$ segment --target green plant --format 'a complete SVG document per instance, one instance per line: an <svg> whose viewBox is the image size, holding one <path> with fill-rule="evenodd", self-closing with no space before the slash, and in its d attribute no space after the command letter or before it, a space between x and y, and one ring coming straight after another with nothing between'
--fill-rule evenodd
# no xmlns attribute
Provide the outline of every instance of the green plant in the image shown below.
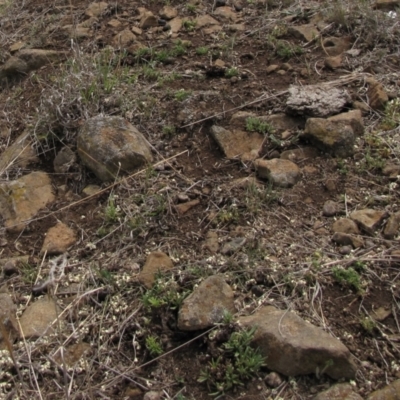
<svg viewBox="0 0 400 400"><path fill-rule="evenodd" d="M384 116L381 124L381 128L384 130L390 130L395 128L400 125L400 99L396 97L396 99L391 100L387 103L385 107Z"/></svg>
<svg viewBox="0 0 400 400"><path fill-rule="evenodd" d="M358 272L354 268L350 267L348 269L344 269L336 267L332 271L334 279L341 285L345 287L349 287L353 289L358 293L363 293L363 289L360 276Z"/></svg>
<svg viewBox="0 0 400 400"><path fill-rule="evenodd" d="M270 124L256 117L250 117L246 118L246 125L245 129L249 132L257 132L263 134L272 134L274 131L274 127Z"/></svg>
<svg viewBox="0 0 400 400"><path fill-rule="evenodd" d="M228 68L225 72L225 76L228 78L234 77L239 75L239 72L237 68L235 67L230 67L232 68Z"/></svg>
<svg viewBox="0 0 400 400"><path fill-rule="evenodd" d="M181 89L176 92L175 91L174 97L177 101L181 101L180 102L185 100L191 95L191 91L188 91L184 89Z"/></svg>
<svg viewBox="0 0 400 400"><path fill-rule="evenodd" d="M190 31L189 32L194 30L196 26L196 21L194 20L184 20L182 24L182 25L186 31Z"/></svg>
<svg viewBox="0 0 400 400"><path fill-rule="evenodd" d="M172 50L172 54L175 56L181 56L187 53L187 49L188 43L178 40L175 44Z"/></svg>
<svg viewBox="0 0 400 400"><path fill-rule="evenodd" d="M276 44L275 51L278 56L285 59L288 59L296 55L298 55L303 54L304 50L299 46L295 46L281 40L280 40L276 42Z"/></svg>
<svg viewBox="0 0 400 400"><path fill-rule="evenodd" d="M198 380L200 383L204 382L212 392L211 396L220 396L232 389L239 386L243 386L245 382L255 376L264 364L264 359L259 350L251 347L251 342L255 334L256 326L250 330L243 330L232 333L227 342L224 343L221 349L223 354L216 359L213 358L206 367L200 373Z"/></svg>
<svg viewBox="0 0 400 400"><path fill-rule="evenodd" d="M113 196L110 196L107 203L104 214L105 214L105 219L107 223L112 223L116 222L119 218L120 214L120 210L118 206L116 204Z"/></svg>
<svg viewBox="0 0 400 400"><path fill-rule="evenodd" d="M246 192L244 199L246 209L253 215L257 216L265 207L272 204L278 200L278 192L273 188L273 184L269 182L266 186L258 184L256 181L252 181L247 185Z"/></svg>
<svg viewBox="0 0 400 400"><path fill-rule="evenodd" d="M368 316L364 316L360 318L360 324L361 326L368 334L372 335L377 327L377 326L376 322L370 317Z"/></svg>
<svg viewBox="0 0 400 400"><path fill-rule="evenodd" d="M208 54L209 50L209 48L205 46L201 46L201 47L196 48L196 53L197 55L202 56Z"/></svg>
<svg viewBox="0 0 400 400"><path fill-rule="evenodd" d="M160 72L150 65L145 65L147 66L143 66L142 73L143 71L143 76L147 79L153 81L158 79L160 75Z"/></svg>
<svg viewBox="0 0 400 400"><path fill-rule="evenodd" d="M342 175L347 175L348 173L348 168L346 164L346 161L342 159L337 159L337 164L339 173Z"/></svg>
<svg viewBox="0 0 400 400"><path fill-rule="evenodd" d="M163 355L163 349L161 344L159 340L156 336L152 335L150 335L146 337L145 342L146 349L147 349L152 357L156 357L161 355L162 353Z"/></svg>
<svg viewBox="0 0 400 400"><path fill-rule="evenodd" d="M230 206L228 207L220 210L217 216L217 220L221 223L224 224L228 224L237 222L239 219L239 211L237 207L235 206Z"/></svg>
<svg viewBox="0 0 400 400"><path fill-rule="evenodd" d="M187 4L186 7L189 12L194 13L197 11L197 8L195 4Z"/></svg>
<svg viewBox="0 0 400 400"><path fill-rule="evenodd" d="M174 125L164 125L162 129L163 137L165 137L170 138L174 136L176 132L176 129Z"/></svg>

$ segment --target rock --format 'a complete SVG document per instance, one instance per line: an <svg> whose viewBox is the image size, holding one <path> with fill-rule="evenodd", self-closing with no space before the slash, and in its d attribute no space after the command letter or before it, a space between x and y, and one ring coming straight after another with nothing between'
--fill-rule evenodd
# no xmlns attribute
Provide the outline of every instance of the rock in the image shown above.
<svg viewBox="0 0 400 400"><path fill-rule="evenodd" d="M0 185L0 213L4 219L4 224L8 231L13 232L21 232L26 226L30 219L34 218L41 209L45 207L54 200L50 178L45 172L33 172L14 181L7 182Z"/></svg>
<svg viewBox="0 0 400 400"><path fill-rule="evenodd" d="M280 155L280 158L283 159L289 160L296 163L311 159L316 158L319 154L318 150L312 147L302 147L304 148L300 148L283 151Z"/></svg>
<svg viewBox="0 0 400 400"><path fill-rule="evenodd" d="M370 107L375 110L382 110L384 109L387 102L388 102L389 98L381 83L380 83L372 78L366 81L369 83L369 87L367 93L368 98Z"/></svg>
<svg viewBox="0 0 400 400"><path fill-rule="evenodd" d="M0 175L3 175L5 172L10 171L16 168L26 168L30 164L38 161L37 155L31 140L29 132L24 132L16 138L17 139L0 154Z"/></svg>
<svg viewBox="0 0 400 400"><path fill-rule="evenodd" d="M79 25L73 26L75 25L66 25L61 28L69 35L70 39L85 39L90 37L92 33L91 34L91 29L86 27L83 27Z"/></svg>
<svg viewBox="0 0 400 400"><path fill-rule="evenodd" d="M241 249L246 242L246 238L242 237L237 237L226 243L224 245L221 251L222 255L231 255L235 253Z"/></svg>
<svg viewBox="0 0 400 400"><path fill-rule="evenodd" d="M394 10L399 7L400 7L400 1L398 0L376 0L374 7L375 9L386 10L391 11L389 10Z"/></svg>
<svg viewBox="0 0 400 400"><path fill-rule="evenodd" d="M113 39L113 46L119 48L126 48L130 46L136 39L136 37L132 31L128 28L124 30L115 35Z"/></svg>
<svg viewBox="0 0 400 400"><path fill-rule="evenodd" d="M61 366L65 363L68 367L74 367L77 362L81 360L84 355L91 352L92 346L88 343L81 342L79 343L73 344L67 347L64 351L63 355L60 354L60 351L57 351L54 356L54 361Z"/></svg>
<svg viewBox="0 0 400 400"><path fill-rule="evenodd" d="M18 41L18 42L13 43L9 48L10 53L14 53L26 47L27 45L26 43L22 41Z"/></svg>
<svg viewBox="0 0 400 400"><path fill-rule="evenodd" d="M53 300L47 297L44 297L39 300L29 305L20 319L21 330L25 338L44 336L55 331L51 325L57 318L59 313L57 305Z"/></svg>
<svg viewBox="0 0 400 400"><path fill-rule="evenodd" d="M383 169L382 171L383 175L388 176L393 179L397 179L397 175L398 177L400 174L400 165L393 164L389 163L387 163Z"/></svg>
<svg viewBox="0 0 400 400"><path fill-rule="evenodd" d="M359 110L352 110L345 113L340 113L340 114L329 117L328 120L340 123L351 126L355 135L358 136L362 136L364 133L364 125L361 111Z"/></svg>
<svg viewBox="0 0 400 400"><path fill-rule="evenodd" d="M344 233L337 232L332 236L332 241L339 245L345 245L343 246L350 245L354 247L352 248L359 248L364 246L364 243L362 239L352 235Z"/></svg>
<svg viewBox="0 0 400 400"><path fill-rule="evenodd" d="M177 17L173 19L168 23L170 27L172 33L177 33L179 32L181 28L183 23L181 18Z"/></svg>
<svg viewBox="0 0 400 400"><path fill-rule="evenodd" d="M39 68L45 65L58 60L63 57L66 53L52 50L34 49L23 49L15 56L9 58L0 69L0 79L17 77L21 75L25 75L31 71Z"/></svg>
<svg viewBox="0 0 400 400"><path fill-rule="evenodd" d="M72 245L76 243L77 239L74 231L62 222L58 222L55 226L49 229L47 233L41 250L41 254L53 255L57 255L65 253Z"/></svg>
<svg viewBox="0 0 400 400"><path fill-rule="evenodd" d="M264 136L257 132L247 132L235 129L231 131L216 125L211 126L211 133L214 139L217 143L228 159L234 159L238 157L244 161L254 160L259 157L259 152L264 140Z"/></svg>
<svg viewBox="0 0 400 400"><path fill-rule="evenodd" d="M175 208L178 212L178 213L182 215L189 211L192 208L201 203L199 199L194 199L194 200L176 205L175 204Z"/></svg>
<svg viewBox="0 0 400 400"><path fill-rule="evenodd" d="M105 2L94 2L90 4L89 5L85 11L85 15L89 17L97 17L102 15L107 10L108 6L109 5Z"/></svg>
<svg viewBox="0 0 400 400"><path fill-rule="evenodd" d="M381 225L383 221L387 216L387 212L383 211L378 211L371 209L364 209L358 210L350 214L350 218L357 223L360 228L369 234L373 235L377 228Z"/></svg>
<svg viewBox="0 0 400 400"><path fill-rule="evenodd" d="M331 200L329 200L324 203L322 214L327 217L331 217L337 214L339 210L339 205L335 202Z"/></svg>
<svg viewBox="0 0 400 400"><path fill-rule="evenodd" d="M236 13L232 8L228 6L223 6L225 7L220 7L216 8L213 14L214 16L218 16L222 18L224 21L225 22L236 22L237 18L237 14Z"/></svg>
<svg viewBox="0 0 400 400"><path fill-rule="evenodd" d="M206 14L205 14L196 18L196 29L200 29L206 27L208 27L214 25L219 25L219 22L210 16Z"/></svg>
<svg viewBox="0 0 400 400"><path fill-rule="evenodd" d="M334 88L328 88L321 85L310 85L308 86L291 86L289 89L289 96L286 105L286 112L295 115L301 115L313 117L326 117L340 113L347 104L350 103L351 99L347 91L342 89Z"/></svg>
<svg viewBox="0 0 400 400"><path fill-rule="evenodd" d="M352 247L350 246L342 246L341 248L340 246L339 253L342 255L347 255L351 254L352 250Z"/></svg>
<svg viewBox="0 0 400 400"><path fill-rule="evenodd" d="M270 74L278 70L279 69L279 65L273 64L271 65L269 65L266 69L266 73L269 74Z"/></svg>
<svg viewBox="0 0 400 400"><path fill-rule="evenodd" d="M306 25L293 26L289 27L288 32L290 34L296 38L301 40L303 41L310 42L319 36L319 33L316 27L312 24L304 24Z"/></svg>
<svg viewBox="0 0 400 400"><path fill-rule="evenodd" d="M326 67L331 69L334 70L342 66L343 58L342 54L340 54L338 55L325 58L324 63Z"/></svg>
<svg viewBox="0 0 400 400"><path fill-rule="evenodd" d="M16 257L11 257L0 259L0 269L1 267L5 276L9 276L15 273L19 273L19 268L22 267L29 262L29 256L14 256ZM0 294L1 292L1 287L0 289Z"/></svg>
<svg viewBox="0 0 400 400"><path fill-rule="evenodd" d="M360 233L357 225L353 220L346 218L340 218L333 223L332 229L334 233L337 233L356 234L356 235Z"/></svg>
<svg viewBox="0 0 400 400"><path fill-rule="evenodd" d="M381 389L375 391L368 396L366 400L400 400L400 379L399 379L386 386Z"/></svg>
<svg viewBox="0 0 400 400"><path fill-rule="evenodd" d="M238 318L239 324L246 328L256 328L252 344L259 349L268 362L268 368L287 376L293 376L320 373L325 373L334 379L354 379L356 372L356 367L349 351L341 342L322 330L305 321L292 312L282 311L271 306L267 306L260 309L250 316Z"/></svg>
<svg viewBox="0 0 400 400"><path fill-rule="evenodd" d="M153 286L157 273L161 272L165 272L174 268L173 263L171 259L163 252L158 251L150 254L147 258L145 264L138 277L139 282L140 282L149 289Z"/></svg>
<svg viewBox="0 0 400 400"><path fill-rule="evenodd" d="M3 334L5 333L9 342L12 343L17 335L18 331L18 323L16 319L16 314L17 308L9 294L2 288L0 288L0 322L1 322L5 332L3 332L3 329L0 329L0 350L7 349L7 344L4 339Z"/></svg>
<svg viewBox="0 0 400 400"><path fill-rule="evenodd" d="M178 13L177 9L170 6L164 6L160 12L160 17L166 20L170 20L176 17L177 17Z"/></svg>
<svg viewBox="0 0 400 400"><path fill-rule="evenodd" d="M323 40L323 47L326 52L329 56L337 56L350 49L352 45L352 39L349 37L328 37Z"/></svg>
<svg viewBox="0 0 400 400"><path fill-rule="evenodd" d="M387 221L383 232L383 236L387 239L391 240L395 238L399 231L400 223L400 212L394 213L396 214L391 215Z"/></svg>
<svg viewBox="0 0 400 400"><path fill-rule="evenodd" d="M158 26L158 18L154 16L152 12L151 11L148 11L144 12L141 19L139 23L139 27L142 29L145 29Z"/></svg>
<svg viewBox="0 0 400 400"><path fill-rule="evenodd" d="M339 383L320 393L312 399L315 400L363 400L362 397L353 391L353 386L348 383Z"/></svg>
<svg viewBox="0 0 400 400"><path fill-rule="evenodd" d="M130 174L140 167L152 161L152 156L149 145L144 137L138 130L122 117L114 116L103 116L99 115L86 121L78 133L77 144L78 153L84 165L91 169L100 180L107 181L114 179L119 175Z"/></svg>
<svg viewBox="0 0 400 400"><path fill-rule="evenodd" d="M312 142L319 149L337 157L344 158L352 156L354 152L355 135L352 126L345 121L337 120L332 120L320 118L309 118L306 123L304 133L304 137Z"/></svg>
<svg viewBox="0 0 400 400"><path fill-rule="evenodd" d="M122 25L121 22L117 19L111 19L111 20L107 22L107 26L109 26L113 28L118 28Z"/></svg>
<svg viewBox="0 0 400 400"><path fill-rule="evenodd" d="M100 186L91 184L91 185L86 186L82 191L82 194L86 197L94 196L96 194L101 191L101 187Z"/></svg>
<svg viewBox="0 0 400 400"><path fill-rule="evenodd" d="M374 320L381 322L382 322L392 314L392 311L383 307L379 307L379 308L373 310L371 314Z"/></svg>
<svg viewBox="0 0 400 400"><path fill-rule="evenodd" d="M76 153L69 147L65 146L58 152L53 162L54 170L56 173L63 174L67 173L72 166L76 163L77 159Z"/></svg>
<svg viewBox="0 0 400 400"><path fill-rule="evenodd" d="M300 170L298 166L291 161L283 159L275 159L267 160L259 159L254 162L257 173L260 178L266 179L278 186L283 187L290 187L296 184L300 177Z"/></svg>
<svg viewBox="0 0 400 400"><path fill-rule="evenodd" d="M143 400L161 400L163 395L163 393L161 392L153 391L149 391L144 395Z"/></svg>
<svg viewBox="0 0 400 400"><path fill-rule="evenodd" d="M274 114L266 116L261 116L259 119L268 123L272 125L274 129L273 133L276 135L279 135L286 131L297 131L299 128L304 126L304 122L301 119L287 115L283 113L277 113L279 114Z"/></svg>
<svg viewBox="0 0 400 400"><path fill-rule="evenodd" d="M222 276L217 275L213 275L204 280L184 301L178 315L178 329L185 331L190 331L206 329L221 321L225 312L235 313L234 298L234 294L231 288L225 281Z"/></svg>
<svg viewBox="0 0 400 400"><path fill-rule="evenodd" d="M265 382L269 387L276 388L282 384L283 380L279 374L275 372L270 372L265 378Z"/></svg>
<svg viewBox="0 0 400 400"><path fill-rule="evenodd" d="M337 189L336 183L334 179L328 178L324 183L324 185L327 191L330 192L335 192Z"/></svg>
<svg viewBox="0 0 400 400"><path fill-rule="evenodd" d="M219 245L218 236L217 232L213 231L208 231L206 235L205 246L211 253L217 253L219 249Z"/></svg>

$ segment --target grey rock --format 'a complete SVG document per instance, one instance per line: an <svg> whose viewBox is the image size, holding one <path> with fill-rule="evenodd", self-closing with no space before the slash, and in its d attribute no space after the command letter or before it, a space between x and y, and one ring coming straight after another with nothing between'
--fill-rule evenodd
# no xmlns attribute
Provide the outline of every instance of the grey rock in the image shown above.
<svg viewBox="0 0 400 400"><path fill-rule="evenodd" d="M222 254L227 255L231 255L241 249L246 242L246 238L241 237L237 237L226 243L224 245L221 251Z"/></svg>
<svg viewBox="0 0 400 400"><path fill-rule="evenodd" d="M331 200L329 200L324 203L322 214L327 217L331 217L337 214L339 210L339 205L335 202Z"/></svg>
<svg viewBox="0 0 400 400"><path fill-rule="evenodd" d="M217 275L213 275L202 282L184 301L178 315L178 328L184 331L191 331L209 328L222 320L225 312L235 313L234 298L234 294L231 288L225 281L222 276Z"/></svg>
<svg viewBox="0 0 400 400"><path fill-rule="evenodd" d="M340 113L348 102L352 101L347 91L335 88L328 88L316 85L311 85L309 86L293 86L289 88L289 96L286 105L286 112L290 114L307 116L312 117L326 117Z"/></svg>
<svg viewBox="0 0 400 400"><path fill-rule="evenodd" d="M269 368L286 376L293 376L320 373L325 373L334 379L344 378L349 379L354 378L357 369L352 356L346 346L321 329L306 322L292 312L282 311L270 306L265 306L250 316L238 318L239 325L247 328L257 327L253 340L253 345L259 348L261 352L266 358Z"/></svg>
<svg viewBox="0 0 400 400"><path fill-rule="evenodd" d="M68 172L71 167L75 164L77 160L77 156L75 152L70 148L67 146L65 146L58 152L53 162L54 169L56 173L64 173Z"/></svg>
<svg viewBox="0 0 400 400"><path fill-rule="evenodd" d="M260 178L266 179L278 186L283 187L290 187L296 184L300 177L300 170L298 166L291 161L283 159L275 159L269 160L259 159L254 162L257 173Z"/></svg>
<svg viewBox="0 0 400 400"><path fill-rule="evenodd" d="M77 142L78 154L84 164L95 173L98 178L103 181L109 181L120 175L133 173L138 168L152 161L152 156L149 145L144 137L138 130L122 117L114 116L98 116L88 120L81 128L78 134Z"/></svg>
<svg viewBox="0 0 400 400"><path fill-rule="evenodd" d="M362 397L353 391L353 387L348 383L340 383L334 385L328 389L320 393L312 399L314 400L363 400Z"/></svg>
<svg viewBox="0 0 400 400"><path fill-rule="evenodd" d="M282 377L277 373L275 372L270 372L265 378L265 383L270 387L275 388L281 385L283 381Z"/></svg>
<svg viewBox="0 0 400 400"><path fill-rule="evenodd" d="M387 216L387 211L379 211L371 209L363 209L361 210L357 210L350 214L350 218L357 223L359 227L367 233L372 235L378 228L383 222L383 221Z"/></svg>
<svg viewBox="0 0 400 400"><path fill-rule="evenodd" d="M358 234L360 233L357 225L353 220L346 218L341 218L337 220L333 224L332 228L334 233L339 232L339 233L354 234Z"/></svg>

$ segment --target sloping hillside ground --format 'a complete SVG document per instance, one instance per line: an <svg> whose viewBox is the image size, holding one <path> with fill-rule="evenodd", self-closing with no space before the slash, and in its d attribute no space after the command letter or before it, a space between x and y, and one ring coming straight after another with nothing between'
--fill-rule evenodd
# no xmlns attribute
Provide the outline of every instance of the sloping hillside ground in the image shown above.
<svg viewBox="0 0 400 400"><path fill-rule="evenodd" d="M388 390L400 399L399 385L387 386L400 378L399 198L400 152L400 20L396 1L264 1L127 1L92 4L79 0L45 2L0 0L0 124L2 209L0 300L0 399L208 399L210 392L228 399L310 399L389 398ZM281 330L287 314L295 315L333 336L351 351L358 372L350 378L329 372L333 362L329 357L311 373L287 376L292 364L300 369L318 354L301 334L292 352L286 343L281 354L287 365L273 368L272 355L264 359L261 368L244 337L234 343L233 332L240 332L235 319L256 313L271 304L284 312L277 327L277 342L297 333ZM111 183L100 180L96 168L91 171L77 154L77 135L89 119L99 115L124 117L143 134L151 150L152 161L124 180L123 167ZM335 101L328 96L333 87L347 98L335 114L360 109L344 126L339 147L311 132L311 116L326 125ZM189 328L183 322L184 301L207 277L221 275L230 289L202 293L187 312ZM220 301L224 295L235 307L221 319L199 325L205 302ZM322 96L290 107L291 86L321 85ZM275 176L266 160L282 159L282 152L305 147L305 152L284 153L289 161ZM351 386L336 386L338 394L317 395L338 383L351 381ZM26 187L31 185L33 195L17 207ZM7 153L18 137L22 147ZM45 245L55 225L54 243ZM296 349L304 346L304 353L296 360ZM236 364L244 353L243 369ZM152 273L142 274L145 263ZM34 207L33 217L25 208Z"/></svg>

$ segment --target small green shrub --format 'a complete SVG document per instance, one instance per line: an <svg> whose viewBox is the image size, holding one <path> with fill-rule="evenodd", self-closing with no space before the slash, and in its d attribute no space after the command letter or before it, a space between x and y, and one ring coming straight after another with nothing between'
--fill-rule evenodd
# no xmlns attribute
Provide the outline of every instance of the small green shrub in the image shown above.
<svg viewBox="0 0 400 400"><path fill-rule="evenodd" d="M334 268L332 271L334 279L341 285L345 287L349 287L353 289L358 293L363 293L362 283L361 282L361 278L358 272L354 268L350 267L348 269Z"/></svg>
<svg viewBox="0 0 400 400"><path fill-rule="evenodd" d="M201 47L196 48L196 53L197 55L202 56L208 54L209 50L209 48L205 46L201 46Z"/></svg>
<svg viewBox="0 0 400 400"><path fill-rule="evenodd" d="M146 349L147 349L152 357L156 357L161 355L162 353L163 355L163 349L161 344L159 340L156 336L152 335L150 335L146 337L145 342Z"/></svg>
<svg viewBox="0 0 400 400"><path fill-rule="evenodd" d="M176 100L181 102L185 100L191 95L191 91L188 91L184 89L181 89L176 92L175 92L174 96Z"/></svg>
<svg viewBox="0 0 400 400"><path fill-rule="evenodd" d="M228 78L234 77L239 75L239 70L237 68L233 67L232 68L228 68L225 72L225 76Z"/></svg>
<svg viewBox="0 0 400 400"><path fill-rule="evenodd" d="M273 126L267 122L263 121L260 119L256 117L248 117L246 120L246 127L245 129L249 132L257 132L263 134L271 134L275 131L274 130Z"/></svg>

